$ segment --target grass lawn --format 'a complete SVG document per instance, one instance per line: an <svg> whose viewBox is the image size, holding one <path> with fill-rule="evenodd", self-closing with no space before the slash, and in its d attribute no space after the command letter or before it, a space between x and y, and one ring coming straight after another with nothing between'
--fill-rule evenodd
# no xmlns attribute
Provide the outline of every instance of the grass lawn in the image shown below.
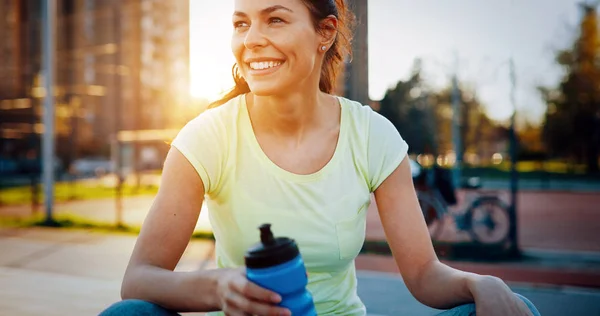
<svg viewBox="0 0 600 316"><path fill-rule="evenodd" d="M107 186L101 183L83 182L79 182L71 184L67 182L59 182L54 185L55 193L54 197L56 202L61 202L77 200L99 199L106 198L111 198L116 196L117 192L116 188L111 186ZM0 205L13 205L30 204L32 200L33 194L31 185L19 187L9 188L0 190ZM152 195L157 193L158 188L154 186L141 186L138 188L134 185L122 185L122 196ZM44 199L43 185L38 185L39 199L39 204L43 203Z"/></svg>
<svg viewBox="0 0 600 316"><path fill-rule="evenodd" d="M548 161L544 162L530 161L519 161L517 164L517 169L520 178L536 180L543 179L568 180L578 181L585 180L600 181L600 175L585 174L585 165L576 165L570 166L567 163L559 161ZM498 165L478 166L466 166L462 171L463 176L474 176L493 179L508 179L510 176L511 163L506 161Z"/></svg>
<svg viewBox="0 0 600 316"><path fill-rule="evenodd" d="M44 215L40 215L27 218L16 219L14 218L9 219L0 217L0 227L22 228L33 227L50 227L64 229L83 229L96 232L117 233L131 234L138 235L140 231L141 227L135 226L121 226L100 222L91 221L91 220L73 215L56 215L53 222L49 223L45 221ZM212 232L203 230L197 230L192 233L191 239L214 239Z"/></svg>

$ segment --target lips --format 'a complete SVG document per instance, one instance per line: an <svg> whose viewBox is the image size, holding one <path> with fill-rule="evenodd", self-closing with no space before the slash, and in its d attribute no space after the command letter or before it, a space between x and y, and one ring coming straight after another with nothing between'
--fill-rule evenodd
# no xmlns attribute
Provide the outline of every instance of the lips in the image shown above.
<svg viewBox="0 0 600 316"><path fill-rule="evenodd" d="M271 74L277 71L286 61L275 59L268 59L262 58L264 59L250 59L246 60L246 66L248 67L248 71L249 75L256 76L262 76Z"/></svg>
<svg viewBox="0 0 600 316"><path fill-rule="evenodd" d="M253 62L249 63L250 68L254 70L261 70L276 67L282 64L282 62L280 61L263 61L259 62Z"/></svg>

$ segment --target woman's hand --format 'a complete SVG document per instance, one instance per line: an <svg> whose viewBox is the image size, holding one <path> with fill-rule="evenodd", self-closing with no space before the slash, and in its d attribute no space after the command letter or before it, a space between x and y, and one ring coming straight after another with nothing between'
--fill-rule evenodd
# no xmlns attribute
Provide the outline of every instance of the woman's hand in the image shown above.
<svg viewBox="0 0 600 316"><path fill-rule="evenodd" d="M478 276L472 283L470 288L474 298L477 315L489 315L493 316L498 315L532 316L532 313L526 304L518 297L511 290L501 279L491 276Z"/></svg>
<svg viewBox="0 0 600 316"><path fill-rule="evenodd" d="M281 297L276 293L261 287L249 281L246 277L244 268L223 270L223 274L219 278L217 288L217 295L221 310L227 315L235 316L240 315L257 315L261 316L274 315L291 315L290 310L275 305L281 301Z"/></svg>

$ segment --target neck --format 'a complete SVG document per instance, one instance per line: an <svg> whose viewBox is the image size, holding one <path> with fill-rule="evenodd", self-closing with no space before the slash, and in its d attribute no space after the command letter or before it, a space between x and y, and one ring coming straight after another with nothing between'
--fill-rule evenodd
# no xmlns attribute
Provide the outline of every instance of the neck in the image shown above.
<svg viewBox="0 0 600 316"><path fill-rule="evenodd" d="M262 96L257 96L251 93L247 95L247 99L251 115L254 122L255 128L282 136L294 136L300 138L304 135L306 131L319 126L323 121L324 108L329 104L327 95L317 89L308 93L297 92L284 95Z"/></svg>

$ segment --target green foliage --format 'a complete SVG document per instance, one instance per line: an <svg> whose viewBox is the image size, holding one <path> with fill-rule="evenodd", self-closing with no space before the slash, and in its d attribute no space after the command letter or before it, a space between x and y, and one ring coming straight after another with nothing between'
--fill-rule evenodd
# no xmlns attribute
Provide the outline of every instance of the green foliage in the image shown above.
<svg viewBox="0 0 600 316"><path fill-rule="evenodd" d="M394 89L389 89L380 103L380 114L389 119L409 145L411 153L437 153L437 146L435 130L436 125L435 114L435 109L431 103L431 94L426 91L421 78L419 62L417 60L411 77L406 81L399 81Z"/></svg>
<svg viewBox="0 0 600 316"><path fill-rule="evenodd" d="M558 52L556 60L565 70L565 76L557 88L540 88L540 93L548 106L544 122L542 137L550 155L570 160L576 163L586 163L588 173L595 173L599 172L598 157L600 142L600 66L597 61L600 56L600 39L598 31L598 17L595 7L584 6L585 13L580 24L579 33L571 48Z"/></svg>
<svg viewBox="0 0 600 316"><path fill-rule="evenodd" d="M388 90L380 103L380 113L391 121L410 146L410 152L414 154L444 154L453 150L452 131L453 110L451 88L440 91L432 91L422 79L420 64L417 60L410 78L405 81L399 81L395 87ZM469 152L479 154L480 156L491 157L498 141L504 138L504 133L500 133L496 123L489 119L475 93L461 86L460 99L462 154Z"/></svg>

